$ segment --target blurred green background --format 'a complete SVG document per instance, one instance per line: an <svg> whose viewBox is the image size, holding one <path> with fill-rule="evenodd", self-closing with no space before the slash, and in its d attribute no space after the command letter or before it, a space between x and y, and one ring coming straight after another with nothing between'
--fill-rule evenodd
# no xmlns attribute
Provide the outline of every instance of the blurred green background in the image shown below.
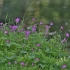
<svg viewBox="0 0 70 70"><path fill-rule="evenodd" d="M22 19L26 10L27 10L26 16L25 17L29 19L24 23L29 24L31 24L32 20L30 19L35 18L36 19L35 22L39 23L40 21L43 22L44 26L46 24L50 24L48 23L53 22L54 23L54 27L51 28L50 31L58 31L61 25L64 26L65 29L63 30L70 33L70 0L0 0L0 21L4 21L6 16L7 15L8 15L7 20L18 17ZM31 2L32 4L30 7ZM29 8L27 11L28 6Z"/></svg>

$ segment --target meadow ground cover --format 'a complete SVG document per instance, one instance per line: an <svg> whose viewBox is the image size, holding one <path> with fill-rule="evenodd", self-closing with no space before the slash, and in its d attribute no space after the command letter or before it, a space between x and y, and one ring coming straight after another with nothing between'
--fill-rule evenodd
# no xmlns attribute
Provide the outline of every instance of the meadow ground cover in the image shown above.
<svg viewBox="0 0 70 70"><path fill-rule="evenodd" d="M1 22L0 25L0 70L70 70L70 58L68 52L67 54L67 50L65 50L67 46L67 38L69 38L69 33L65 33L64 37L60 37L62 36L59 34L63 31L64 27L62 26L60 26L60 33L57 32L55 32L57 33L52 36L54 37L50 37L47 31L48 31L48 29L52 27L54 24L52 22L48 25L45 26L45 30L46 28L45 32L43 32L40 30L43 23L41 22L39 23L39 27L36 27L38 26L35 24L31 25L33 26L29 26L28 25L27 30L22 27L24 26L18 25L16 24L21 23L19 18L17 18L15 19L16 25L7 25ZM35 20L33 17L32 19L33 23ZM37 31L37 28L40 28L39 29L39 31Z"/></svg>

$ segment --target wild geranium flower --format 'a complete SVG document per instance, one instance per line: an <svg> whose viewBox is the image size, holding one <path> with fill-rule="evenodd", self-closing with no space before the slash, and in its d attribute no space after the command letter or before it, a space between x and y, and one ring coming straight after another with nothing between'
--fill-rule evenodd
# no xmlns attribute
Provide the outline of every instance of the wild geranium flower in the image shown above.
<svg viewBox="0 0 70 70"><path fill-rule="evenodd" d="M43 24L41 21L40 24Z"/></svg>
<svg viewBox="0 0 70 70"><path fill-rule="evenodd" d="M60 42L64 43L66 40L66 38L65 38Z"/></svg>
<svg viewBox="0 0 70 70"><path fill-rule="evenodd" d="M11 63L12 62L8 62L9 66Z"/></svg>
<svg viewBox="0 0 70 70"><path fill-rule="evenodd" d="M10 43L10 40L6 40L7 43Z"/></svg>
<svg viewBox="0 0 70 70"><path fill-rule="evenodd" d="M36 57L36 61L39 61L38 57L37 59Z"/></svg>
<svg viewBox="0 0 70 70"><path fill-rule="evenodd" d="M51 21L50 25L53 26L53 23Z"/></svg>
<svg viewBox="0 0 70 70"><path fill-rule="evenodd" d="M38 45L38 47L42 45L40 44L36 44L37 47Z"/></svg>
<svg viewBox="0 0 70 70"><path fill-rule="evenodd" d="M64 27L62 26L59 28L64 29Z"/></svg>
<svg viewBox="0 0 70 70"><path fill-rule="evenodd" d="M17 25L13 25L15 26L10 26L11 29L15 31L18 27Z"/></svg>
<svg viewBox="0 0 70 70"><path fill-rule="evenodd" d="M21 31L22 30L18 30L19 34Z"/></svg>
<svg viewBox="0 0 70 70"><path fill-rule="evenodd" d="M20 18L16 18L15 21L17 23L21 22L20 21Z"/></svg>
<svg viewBox="0 0 70 70"><path fill-rule="evenodd" d="M65 69L66 67L66 65L63 65L62 68Z"/></svg>
<svg viewBox="0 0 70 70"><path fill-rule="evenodd" d="M0 22L0 26L2 26L2 24L4 23Z"/></svg>
<svg viewBox="0 0 70 70"><path fill-rule="evenodd" d="M32 32L35 32L36 31L36 27L35 23L32 27Z"/></svg>
<svg viewBox="0 0 70 70"><path fill-rule="evenodd" d="M35 21L35 18L32 18L33 21Z"/></svg>
<svg viewBox="0 0 70 70"><path fill-rule="evenodd" d="M23 29L22 27L22 31L25 31L24 27Z"/></svg>
<svg viewBox="0 0 70 70"><path fill-rule="evenodd" d="M66 33L66 37L69 37L69 33Z"/></svg>
<svg viewBox="0 0 70 70"><path fill-rule="evenodd" d="M49 29L51 27L47 25L46 24L46 28Z"/></svg>
<svg viewBox="0 0 70 70"><path fill-rule="evenodd" d="M19 63L23 66L26 64L23 62Z"/></svg>
<svg viewBox="0 0 70 70"><path fill-rule="evenodd" d="M7 32L9 31L4 31L5 34L9 33Z"/></svg>
<svg viewBox="0 0 70 70"><path fill-rule="evenodd" d="M27 36L31 33L28 29L26 32L25 30L25 36Z"/></svg>

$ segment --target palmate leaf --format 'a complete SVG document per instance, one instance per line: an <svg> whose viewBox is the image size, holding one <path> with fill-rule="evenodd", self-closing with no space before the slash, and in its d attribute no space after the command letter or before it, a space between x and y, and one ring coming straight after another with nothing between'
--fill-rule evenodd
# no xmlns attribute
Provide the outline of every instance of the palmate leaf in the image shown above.
<svg viewBox="0 0 70 70"><path fill-rule="evenodd" d="M0 57L0 63L3 63L4 62L8 60L3 57Z"/></svg>
<svg viewBox="0 0 70 70"><path fill-rule="evenodd" d="M8 38L4 37L0 37L0 39L6 40Z"/></svg>
<svg viewBox="0 0 70 70"><path fill-rule="evenodd" d="M27 54L28 52L23 50L19 52L21 53L19 54Z"/></svg>
<svg viewBox="0 0 70 70"><path fill-rule="evenodd" d="M42 69L46 66L44 64L39 64L39 65Z"/></svg>
<svg viewBox="0 0 70 70"><path fill-rule="evenodd" d="M31 55L33 56L27 56L30 58L35 58L35 55Z"/></svg>
<svg viewBox="0 0 70 70"><path fill-rule="evenodd" d="M21 48L23 46L19 44L14 42L9 43L5 44L9 47L14 47Z"/></svg>
<svg viewBox="0 0 70 70"><path fill-rule="evenodd" d="M6 56L5 58L8 60L15 59L15 56Z"/></svg>

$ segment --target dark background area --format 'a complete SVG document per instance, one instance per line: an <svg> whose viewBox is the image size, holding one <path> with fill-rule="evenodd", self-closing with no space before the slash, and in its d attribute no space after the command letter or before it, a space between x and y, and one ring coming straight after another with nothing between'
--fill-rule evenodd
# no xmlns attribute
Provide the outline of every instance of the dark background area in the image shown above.
<svg viewBox="0 0 70 70"><path fill-rule="evenodd" d="M61 25L65 27L64 28L63 35L65 32L69 32L70 34L70 0L0 0L0 21L1 21L5 22L5 18L7 23L9 20L15 19L13 18L20 17L18 18L23 19L24 14L26 11L27 10L26 16L24 17L28 18L27 22L26 20L24 24L26 23L26 25L29 24L30 25L32 21L31 19L33 18L37 19L35 21L36 24L36 22L39 23L40 21L43 22L44 25L43 26L45 26L45 24L49 24L51 22L55 23L54 24L54 26L49 30L53 32L54 31L59 31ZM32 4L30 7L31 2ZM29 8L27 11L28 6ZM43 27L41 28L45 29ZM7 15L7 20L6 18Z"/></svg>

